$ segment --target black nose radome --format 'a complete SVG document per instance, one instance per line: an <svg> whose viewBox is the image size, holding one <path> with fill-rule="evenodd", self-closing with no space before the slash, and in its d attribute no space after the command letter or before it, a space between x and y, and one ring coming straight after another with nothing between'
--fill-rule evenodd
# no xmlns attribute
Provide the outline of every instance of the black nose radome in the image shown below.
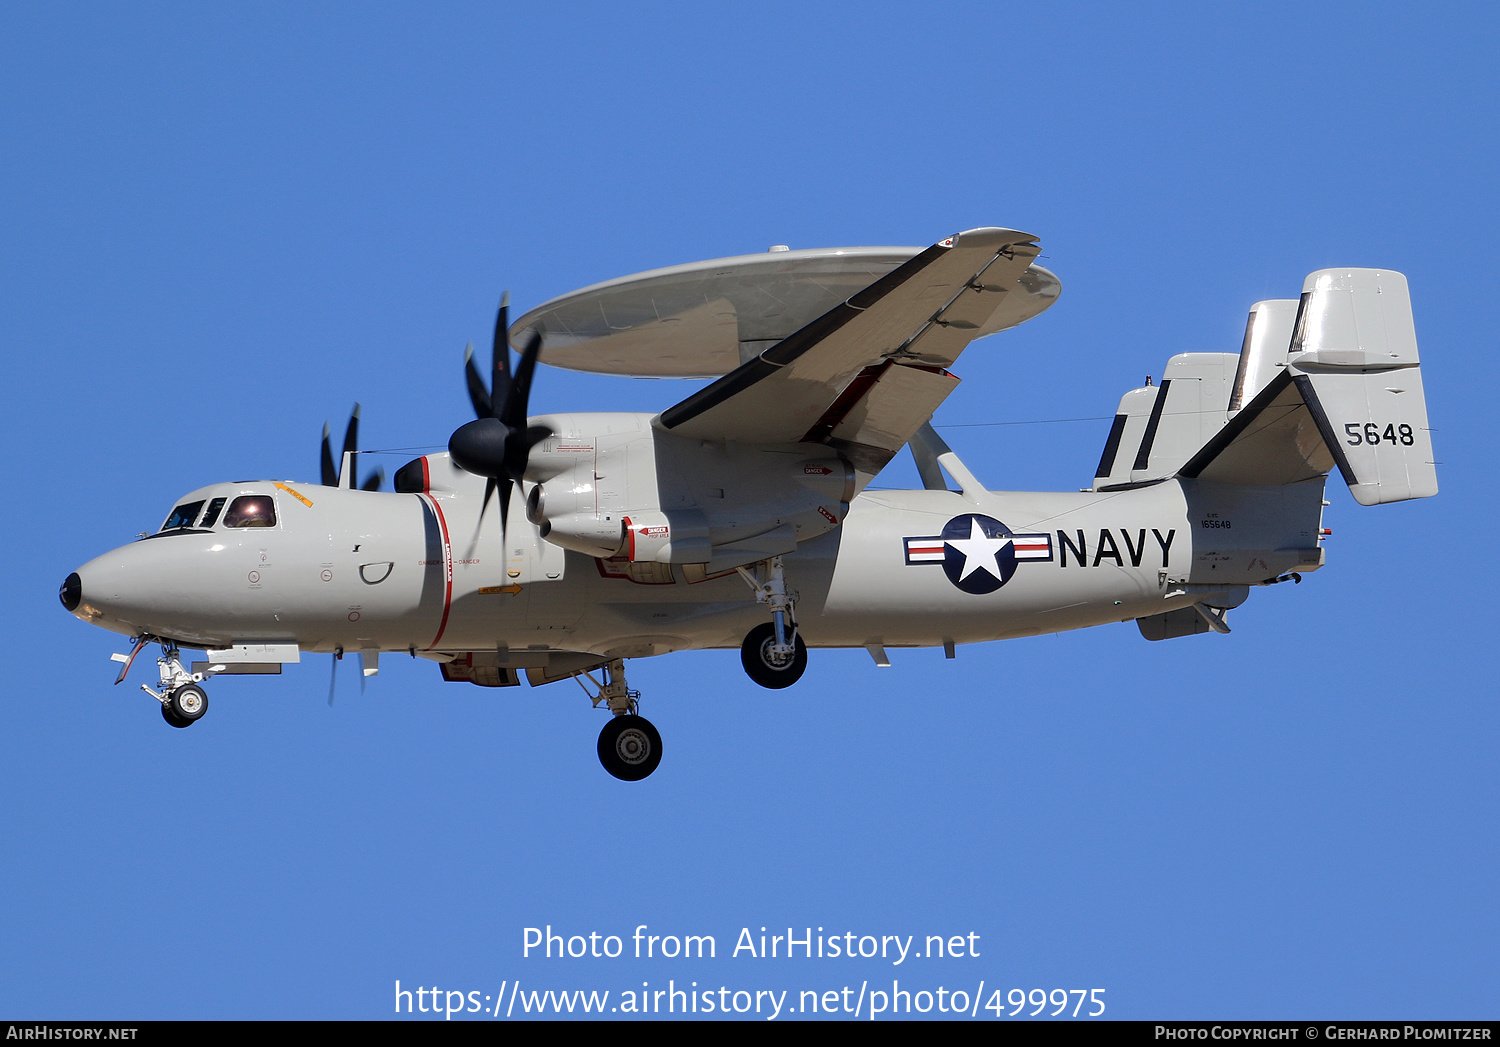
<svg viewBox="0 0 1500 1047"><path fill-rule="evenodd" d="M75 572L69 575L62 584L59 591L59 597L65 609L71 612L77 609L81 601L81 580L79 575Z"/></svg>

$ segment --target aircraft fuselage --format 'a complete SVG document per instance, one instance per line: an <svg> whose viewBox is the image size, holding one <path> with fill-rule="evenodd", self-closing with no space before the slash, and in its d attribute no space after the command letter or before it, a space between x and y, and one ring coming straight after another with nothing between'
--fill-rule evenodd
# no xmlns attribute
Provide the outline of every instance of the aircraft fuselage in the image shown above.
<svg viewBox="0 0 1500 1047"><path fill-rule="evenodd" d="M186 496L184 502L264 495L276 505L273 526L186 528L154 535L103 555L80 568L76 616L129 636L148 634L192 647L226 648L236 644L294 644L304 651L510 652L510 665L545 664L549 652L583 652L611 658L648 656L682 649L735 647L766 614L738 573L687 582L680 566L595 558L549 546L513 511L507 537L546 560L523 586L511 583L494 502L481 521L482 477L451 491L395 495L280 481L215 485ZM784 558L787 586L795 591L799 631L809 647L942 646L1048 633L1159 614L1214 596L1215 606L1233 606L1245 597L1243 587L1319 566L1323 478L1267 488L1172 479L1132 490L1068 493L908 491L866 491L855 498L840 528L800 544Z"/></svg>

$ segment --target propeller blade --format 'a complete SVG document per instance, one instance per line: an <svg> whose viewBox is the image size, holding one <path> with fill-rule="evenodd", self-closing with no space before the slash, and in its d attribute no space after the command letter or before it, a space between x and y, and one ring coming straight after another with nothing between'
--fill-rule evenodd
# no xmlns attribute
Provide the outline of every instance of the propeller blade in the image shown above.
<svg viewBox="0 0 1500 1047"><path fill-rule="evenodd" d="M480 511L473 534L463 558L468 559L473 556L483 530L483 524L492 495L502 481L490 476L487 480ZM503 549L505 534L505 523L502 517L501 528L501 540Z"/></svg>
<svg viewBox="0 0 1500 1047"><path fill-rule="evenodd" d="M328 424L325 420L322 437L321 458L321 481L323 486L337 486L338 472L331 455L330 433Z"/></svg>
<svg viewBox="0 0 1500 1047"><path fill-rule="evenodd" d="M501 531L502 535L502 550L504 545L506 528L508 520L508 511L514 482L508 478L499 481L500 487Z"/></svg>
<svg viewBox="0 0 1500 1047"><path fill-rule="evenodd" d="M491 496L499 481L492 477L487 479L486 486L476 529L476 536L482 528L483 520L486 513Z"/></svg>
<svg viewBox="0 0 1500 1047"><path fill-rule="evenodd" d="M351 488L357 475L354 466L358 440L358 433L361 409L360 404L356 401L347 427L343 451L350 456L349 460L351 473ZM339 481L342 479L342 459L340 465Z"/></svg>
<svg viewBox="0 0 1500 1047"><path fill-rule="evenodd" d="M507 404L512 390L507 329L509 292L505 291L498 312L493 338L492 353L491 406L489 417L501 417L500 412L502 405Z"/></svg>
<svg viewBox="0 0 1500 1047"><path fill-rule="evenodd" d="M375 491L379 490L385 478L385 472L383 468L378 468L370 477L369 476L359 488L364 491Z"/></svg>
<svg viewBox="0 0 1500 1047"><path fill-rule="evenodd" d="M510 373L507 329L509 292L505 293L498 312L494 338L494 354L489 402L490 414L479 411L483 405L477 390L482 391L483 384L472 365L472 352L466 358L466 376L478 418L455 429L448 446L452 461L465 471L489 478L480 517L481 524L492 492L499 486L503 535L513 486L523 479L532 447L554 434L547 426L527 426L527 404L541 344L540 333L531 334L514 376Z"/></svg>
<svg viewBox="0 0 1500 1047"><path fill-rule="evenodd" d="M555 433L550 427L542 425L527 426L522 435L527 452L537 444L551 437Z"/></svg>
<svg viewBox="0 0 1500 1047"><path fill-rule="evenodd" d="M476 418L490 417L492 412L492 404L489 392L485 387L484 383L473 360L473 351L472 342L466 346L465 357L465 375L468 391Z"/></svg>
<svg viewBox="0 0 1500 1047"><path fill-rule="evenodd" d="M513 382L510 386L501 411L497 416L513 429L518 429L525 425L531 384L537 359L541 345L541 335L534 331L524 351Z"/></svg>
<svg viewBox="0 0 1500 1047"><path fill-rule="evenodd" d="M500 482L494 477L489 477L484 482L484 500L478 504L478 522L480 526L484 526L484 514L489 508L489 496L495 493L495 485ZM478 528L474 528L476 532Z"/></svg>
<svg viewBox="0 0 1500 1047"><path fill-rule="evenodd" d="M538 443L553 435L552 430L544 426L531 426L524 429L510 429L507 434L505 448L505 475L514 480L519 481L523 478L528 464L530 450Z"/></svg>
<svg viewBox="0 0 1500 1047"><path fill-rule="evenodd" d="M335 653L331 658L331 662L332 670L327 702L329 707L333 707L336 682L338 663L341 654Z"/></svg>

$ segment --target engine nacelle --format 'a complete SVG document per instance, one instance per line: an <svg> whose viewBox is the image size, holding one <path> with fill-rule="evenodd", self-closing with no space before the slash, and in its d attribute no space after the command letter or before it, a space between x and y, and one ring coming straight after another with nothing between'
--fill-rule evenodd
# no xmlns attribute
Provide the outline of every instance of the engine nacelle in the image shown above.
<svg viewBox="0 0 1500 1047"><path fill-rule="evenodd" d="M638 510L625 517L625 544L622 553L629 561L686 564L706 564L712 557L712 546L707 518L700 510Z"/></svg>
<svg viewBox="0 0 1500 1047"><path fill-rule="evenodd" d="M568 513L552 518L545 518L539 525L539 536L555 545L591 556L606 558L613 557L619 552L624 541L624 519L614 520L583 513Z"/></svg>
<svg viewBox="0 0 1500 1047"><path fill-rule="evenodd" d="M823 444L749 445L683 439L654 428L646 415L551 415L531 420L550 427L555 435L533 449L526 475L535 485L528 494L527 515L547 541L587 555L669 564L718 564L729 548L775 533L786 548L835 528L843 520L855 491L855 469Z"/></svg>

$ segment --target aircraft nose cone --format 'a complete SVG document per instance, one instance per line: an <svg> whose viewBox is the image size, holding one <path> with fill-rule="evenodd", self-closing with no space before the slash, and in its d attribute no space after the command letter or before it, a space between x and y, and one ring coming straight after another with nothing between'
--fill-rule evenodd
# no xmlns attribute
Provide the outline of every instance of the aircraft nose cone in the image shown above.
<svg viewBox="0 0 1500 1047"><path fill-rule="evenodd" d="M77 572L70 573L60 587L59 594L60 601L67 611L72 612L77 609L81 601L82 586L80 577Z"/></svg>

